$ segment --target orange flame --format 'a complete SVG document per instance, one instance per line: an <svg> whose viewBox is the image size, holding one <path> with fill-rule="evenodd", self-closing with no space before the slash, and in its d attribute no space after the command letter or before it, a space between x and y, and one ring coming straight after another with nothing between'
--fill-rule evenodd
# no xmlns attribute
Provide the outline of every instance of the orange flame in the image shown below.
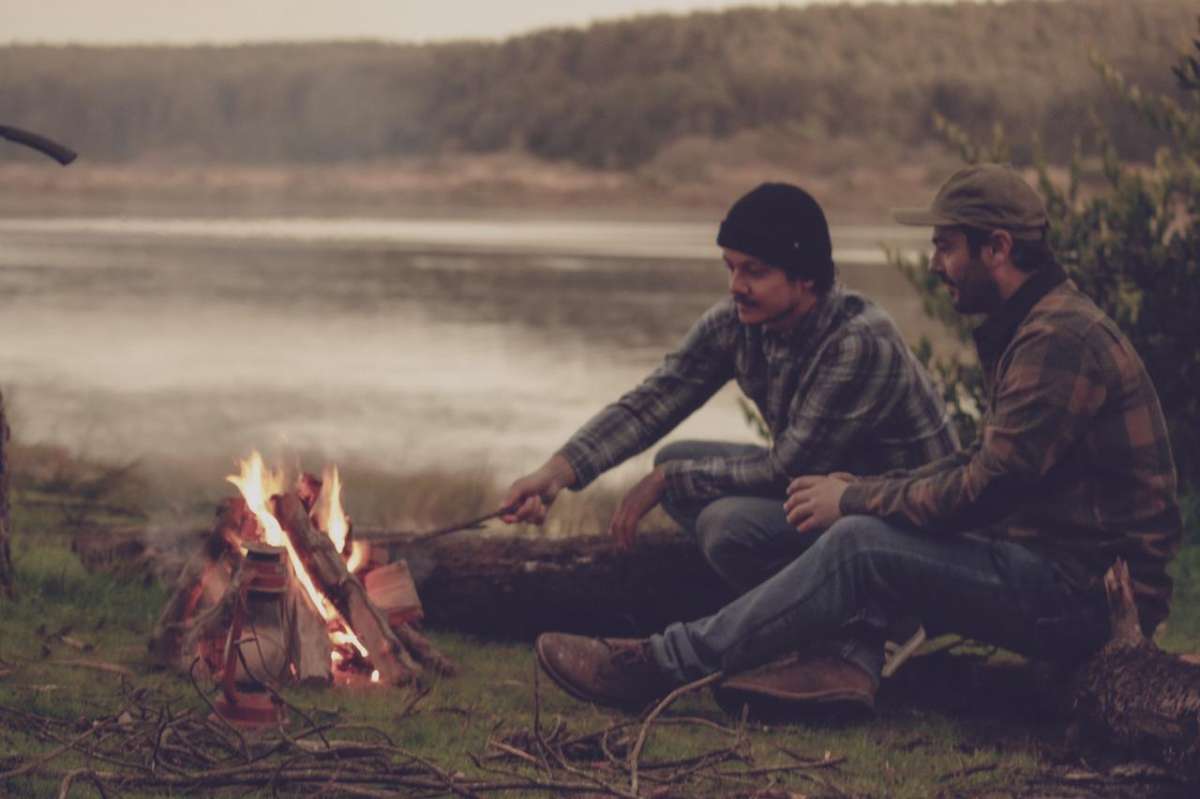
<svg viewBox="0 0 1200 799"><path fill-rule="evenodd" d="M367 542L361 541L352 541L352 552L347 559L347 568L352 574L367 562L370 554L370 546Z"/></svg>
<svg viewBox="0 0 1200 799"><path fill-rule="evenodd" d="M276 472L266 471L261 454L254 450L248 460L241 462L241 474L227 476L227 480L238 487L249 508L257 517L267 543L273 546L286 546L291 550L287 537L275 517L267 508L267 502L270 497L283 491L284 479L282 470Z"/></svg>
<svg viewBox="0 0 1200 799"><path fill-rule="evenodd" d="M324 468L322 478L322 488L314 510L318 527L326 532L338 553L343 551L349 531L349 526L341 501L342 488L338 471L336 466Z"/></svg>
<svg viewBox="0 0 1200 799"><path fill-rule="evenodd" d="M286 548L294 575L327 624L339 622L344 631L329 634L334 643L347 643L352 645L365 657L369 655L367 649L349 628L339 612L316 586L291 542L267 504L270 497L283 491L285 483L283 470L267 471L259 451L253 451L249 459L240 463L240 474L227 476L227 480L238 487L249 508L255 515L262 529L265 541L269 544ZM341 542L334 538L334 544L340 554L348 529L340 501L340 483L335 467L333 473L333 491L322 491L322 498L328 493L335 498L329 502L331 509L329 518L342 525Z"/></svg>

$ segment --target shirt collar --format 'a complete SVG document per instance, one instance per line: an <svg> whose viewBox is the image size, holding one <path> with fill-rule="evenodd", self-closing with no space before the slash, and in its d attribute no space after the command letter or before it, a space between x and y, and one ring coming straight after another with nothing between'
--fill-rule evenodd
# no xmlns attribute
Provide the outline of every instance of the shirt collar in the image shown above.
<svg viewBox="0 0 1200 799"><path fill-rule="evenodd" d="M988 363L998 358L1014 336L1017 329L1035 304L1053 289L1067 280L1067 274L1057 262L1051 262L1032 274L1007 301L972 332L981 361Z"/></svg>
<svg viewBox="0 0 1200 799"><path fill-rule="evenodd" d="M782 331L764 330L765 337L769 340L798 344L818 336L829 324L839 304L843 293L840 287L836 285L818 299L816 303L798 322L795 327Z"/></svg>

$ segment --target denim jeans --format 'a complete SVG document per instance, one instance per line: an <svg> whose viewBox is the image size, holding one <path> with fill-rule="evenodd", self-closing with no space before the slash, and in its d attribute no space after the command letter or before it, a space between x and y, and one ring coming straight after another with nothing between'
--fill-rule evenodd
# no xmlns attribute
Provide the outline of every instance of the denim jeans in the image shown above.
<svg viewBox="0 0 1200 799"><path fill-rule="evenodd" d="M782 497L729 496L692 504L663 500L662 509L693 536L704 558L719 576L739 594L761 583L784 567L810 546L814 539L800 536L787 520ZM761 446L720 442L687 440L673 443L661 448L654 459L657 466L671 460L698 459L708 457L734 457L763 451Z"/></svg>
<svg viewBox="0 0 1200 799"><path fill-rule="evenodd" d="M869 516L844 517L818 536L803 536L786 522L781 500L737 497L716 500L701 508L666 507L666 511L694 533L705 555L721 575L739 587L759 573L764 578L712 616L672 626L649 640L658 665L682 683L721 670L733 674L801 648L830 647L878 680L883 661L883 643L888 626L901 618L917 616L932 635L954 632L1034 657L1075 658L1102 644L1108 632L1102 597L1081 595L1064 584L1053 563L1019 544L964 535L939 536L903 529ZM718 445L686 442L663 449L659 462L686 452L718 454ZM764 553L756 572L751 554L757 545Z"/></svg>

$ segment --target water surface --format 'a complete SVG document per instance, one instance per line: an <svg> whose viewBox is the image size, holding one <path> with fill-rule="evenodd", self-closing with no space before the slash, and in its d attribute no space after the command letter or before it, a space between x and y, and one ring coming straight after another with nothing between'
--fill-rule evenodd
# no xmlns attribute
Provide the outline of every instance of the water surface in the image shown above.
<svg viewBox="0 0 1200 799"><path fill-rule="evenodd" d="M60 443L106 459L239 456L254 448L276 451L317 451L334 460L352 458L401 473L439 467L493 470L502 481L536 465L597 409L636 383L677 343L697 316L725 293L725 273L708 224L517 219L207 219L59 218L0 220L0 377L22 440ZM928 233L900 228L835 228L835 253L844 283L875 295L911 338L933 329L900 276L883 264L881 242L918 249ZM673 434L752 441L730 386ZM646 467L645 455L623 472Z"/></svg>

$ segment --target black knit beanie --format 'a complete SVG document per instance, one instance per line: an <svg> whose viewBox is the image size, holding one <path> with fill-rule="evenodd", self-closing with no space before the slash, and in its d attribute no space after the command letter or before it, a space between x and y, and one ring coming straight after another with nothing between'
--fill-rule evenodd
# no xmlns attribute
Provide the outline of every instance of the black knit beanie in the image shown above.
<svg viewBox="0 0 1200 799"><path fill-rule="evenodd" d="M717 245L746 253L783 270L793 279L813 280L816 291L825 292L832 286L834 277L831 237L826 219L820 205L807 192L793 185L781 183L763 183L735 202L720 227L717 239Z"/></svg>

